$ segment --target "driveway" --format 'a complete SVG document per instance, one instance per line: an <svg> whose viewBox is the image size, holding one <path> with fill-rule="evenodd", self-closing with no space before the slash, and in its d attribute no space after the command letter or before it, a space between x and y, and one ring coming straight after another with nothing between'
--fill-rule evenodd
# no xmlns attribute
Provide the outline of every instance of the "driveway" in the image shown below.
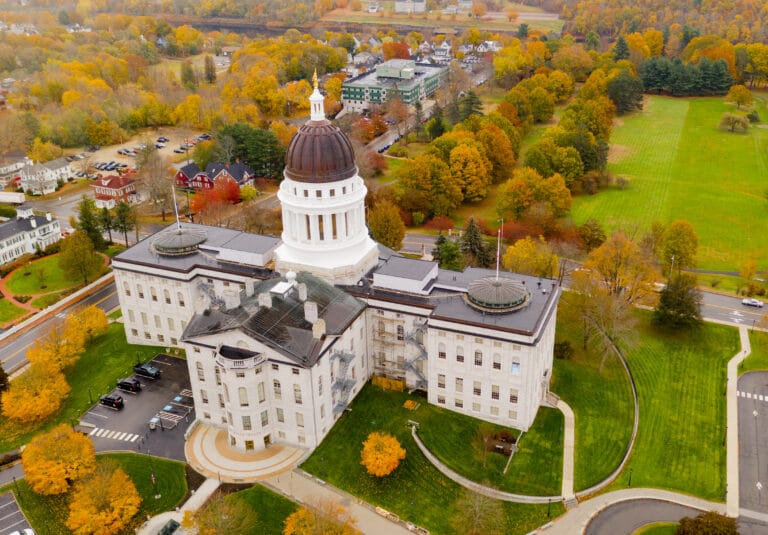
<svg viewBox="0 0 768 535"><path fill-rule="evenodd" d="M125 406L119 412L97 403L80 418L80 430L89 434L97 451L130 450L167 458L185 461L184 450L184 433L189 425L195 418L191 396L189 376L185 360L167 355L157 355L151 363L162 371L162 376L159 380L137 377L142 384L142 391L136 394L114 390L124 398ZM154 430L150 429L150 421L157 418Z"/></svg>
<svg viewBox="0 0 768 535"><path fill-rule="evenodd" d="M702 512L693 508L659 500L634 500L626 502L622 502L608 507L599 513L587 526L584 535L631 535L634 531L647 524L655 522L676 522L685 517L696 516Z"/></svg>
<svg viewBox="0 0 768 535"><path fill-rule="evenodd" d="M751 512L759 513L750 515L765 521L768 516L768 372L752 372L744 375L738 380L739 454L739 462L740 506L742 515L749 517Z"/></svg>
<svg viewBox="0 0 768 535"><path fill-rule="evenodd" d="M7 492L0 495L0 535L8 535L15 531L22 531L26 528L31 528L31 526L27 521L19 507L12 492Z"/></svg>

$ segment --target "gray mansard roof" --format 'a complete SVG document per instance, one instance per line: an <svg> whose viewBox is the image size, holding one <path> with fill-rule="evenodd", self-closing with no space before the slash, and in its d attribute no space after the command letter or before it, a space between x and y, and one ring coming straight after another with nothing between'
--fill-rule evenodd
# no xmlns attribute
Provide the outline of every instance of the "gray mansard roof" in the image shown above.
<svg viewBox="0 0 768 535"><path fill-rule="evenodd" d="M230 310L212 309L193 317L182 336L184 341L192 341L196 338L237 329L265 345L274 349L303 367L312 367L321 355L325 337L314 338L312 324L305 319L305 302L300 299L298 290L295 286L286 292L271 292L280 283L286 286L285 278L275 278L263 281L257 285L253 296L245 298L238 307ZM327 335L341 335L365 308L365 304L347 293L306 272L297 273L296 282L305 284L307 291L306 301L317 303L318 318L324 320ZM260 305L259 294L268 293L271 299L271 306Z"/></svg>

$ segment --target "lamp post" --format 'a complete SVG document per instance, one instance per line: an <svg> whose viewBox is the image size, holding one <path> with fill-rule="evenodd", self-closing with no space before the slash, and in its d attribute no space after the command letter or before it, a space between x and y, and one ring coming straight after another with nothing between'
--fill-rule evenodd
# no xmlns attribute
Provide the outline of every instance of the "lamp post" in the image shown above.
<svg viewBox="0 0 768 535"><path fill-rule="evenodd" d="M91 387L90 384L88 387L89 401L92 405L93 404L92 393Z"/></svg>
<svg viewBox="0 0 768 535"><path fill-rule="evenodd" d="M630 468L629 473L628 488L631 487L632 477L633 472L633 468Z"/></svg>
<svg viewBox="0 0 768 535"><path fill-rule="evenodd" d="M551 498L548 498L548 502L547 515L548 518L551 518Z"/></svg>

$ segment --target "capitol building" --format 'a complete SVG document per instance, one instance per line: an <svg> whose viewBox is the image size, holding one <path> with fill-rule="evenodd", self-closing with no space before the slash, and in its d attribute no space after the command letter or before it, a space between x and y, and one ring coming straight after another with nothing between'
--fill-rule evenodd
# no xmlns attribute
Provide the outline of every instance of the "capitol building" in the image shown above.
<svg viewBox="0 0 768 535"><path fill-rule="evenodd" d="M322 96L316 86L311 98L311 116L292 139L279 192L284 230L280 238L197 224L176 223L115 256L113 266L128 342L183 348L186 352L197 420L226 430L231 449L256 452L278 442L311 450L320 443L366 383L383 377L389 387L423 391L431 404L502 425L527 431L550 390L559 286L555 280L475 268L459 272L442 269L434 262L403 257L371 240L365 219L366 186L358 173L350 141L324 115Z"/></svg>

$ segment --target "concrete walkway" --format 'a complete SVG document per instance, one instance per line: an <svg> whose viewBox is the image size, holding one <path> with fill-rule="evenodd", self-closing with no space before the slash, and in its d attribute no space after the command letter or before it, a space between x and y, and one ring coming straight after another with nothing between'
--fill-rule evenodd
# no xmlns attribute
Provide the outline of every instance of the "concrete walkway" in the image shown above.
<svg viewBox="0 0 768 535"><path fill-rule="evenodd" d="M203 483L179 510L162 513L147 520L138 530L138 535L156 535L161 528L171 519L181 522L186 511L194 512L201 508L205 503L214 493L218 488L220 484L218 479L206 479ZM176 533L182 534L181 530Z"/></svg>
<svg viewBox="0 0 768 535"><path fill-rule="evenodd" d="M583 533L590 520L606 507L618 503L631 500L648 499L660 500L687 506L703 511L715 511L721 514L726 514L726 504L713 502L690 496L660 489L646 488L632 488L612 492L581 502L578 507L572 509L551 523L539 529L541 533L549 535L572 535Z"/></svg>
<svg viewBox="0 0 768 535"><path fill-rule="evenodd" d="M557 408L564 414L564 439L563 454L562 493L563 499L567 501L575 498L574 491L574 465L575 443L575 419L574 414L570 406L561 399L558 399Z"/></svg>
<svg viewBox="0 0 768 535"><path fill-rule="evenodd" d="M726 407L727 411L727 428L726 469L727 473L726 492L727 514L732 517L739 517L739 456L738 433L738 400L737 396L738 386L738 366L751 352L748 327L741 325L739 329L741 351L728 362L727 369Z"/></svg>

